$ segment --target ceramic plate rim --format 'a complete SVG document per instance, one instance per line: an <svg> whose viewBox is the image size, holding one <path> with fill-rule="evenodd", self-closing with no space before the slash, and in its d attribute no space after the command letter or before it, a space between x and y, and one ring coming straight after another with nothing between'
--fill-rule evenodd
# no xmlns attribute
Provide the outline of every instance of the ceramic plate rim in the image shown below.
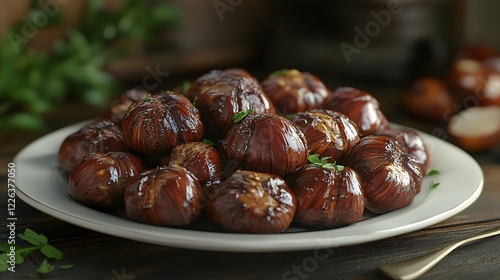
<svg viewBox="0 0 500 280"><path fill-rule="evenodd" d="M90 121L86 121L65 127L41 137L28 145L16 155L13 161L16 165L16 193L19 198L38 210L61 220L95 231L137 241L166 246L191 249L236 252L272 252L302 250L353 245L382 239L418 230L440 222L457 214L472 204L479 196L483 188L484 178L481 168L471 156L456 146L423 132L418 132L423 138L434 156L430 167L441 170L442 174L434 178L425 177L422 192L409 207L398 210L364 221L340 228L324 230L278 234L245 234L210 232L160 227L138 223L88 208L71 199L67 193L60 191L60 187L49 185L58 183L52 164L57 158L57 150L65 137ZM440 181L440 186L430 192L428 186L431 179ZM458 188L458 191L449 192L452 182L461 182L453 188ZM44 192L45 188L51 191ZM443 156L449 157L447 161Z"/></svg>

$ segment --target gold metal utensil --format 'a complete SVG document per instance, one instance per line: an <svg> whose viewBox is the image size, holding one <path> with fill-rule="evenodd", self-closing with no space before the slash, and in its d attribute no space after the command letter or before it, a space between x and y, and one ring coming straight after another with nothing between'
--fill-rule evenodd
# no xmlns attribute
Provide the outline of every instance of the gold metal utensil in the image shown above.
<svg viewBox="0 0 500 280"><path fill-rule="evenodd" d="M459 246L470 242L500 234L500 227L497 227L483 232L479 235L462 240L449 245L438 251L413 259L397 263L383 265L379 269L388 276L394 279L410 280L415 279L423 274L430 269L442 259Z"/></svg>

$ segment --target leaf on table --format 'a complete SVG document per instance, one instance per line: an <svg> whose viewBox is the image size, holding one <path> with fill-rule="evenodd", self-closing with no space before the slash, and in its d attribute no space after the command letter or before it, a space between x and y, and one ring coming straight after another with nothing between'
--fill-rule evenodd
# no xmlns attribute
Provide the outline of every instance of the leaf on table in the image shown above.
<svg viewBox="0 0 500 280"><path fill-rule="evenodd" d="M43 254L49 258L54 258L52 259L60 260L62 259L64 255L60 250L49 244L45 244L40 250Z"/></svg>
<svg viewBox="0 0 500 280"><path fill-rule="evenodd" d="M55 267L55 266L49 263L47 259L44 259L36 271L39 273L44 274L46 274L52 272Z"/></svg>
<svg viewBox="0 0 500 280"><path fill-rule="evenodd" d="M42 246L48 243L48 240L46 236L42 234L38 234L34 231L28 228L26 228L24 232L25 233L18 234L18 237L34 245L41 246Z"/></svg>

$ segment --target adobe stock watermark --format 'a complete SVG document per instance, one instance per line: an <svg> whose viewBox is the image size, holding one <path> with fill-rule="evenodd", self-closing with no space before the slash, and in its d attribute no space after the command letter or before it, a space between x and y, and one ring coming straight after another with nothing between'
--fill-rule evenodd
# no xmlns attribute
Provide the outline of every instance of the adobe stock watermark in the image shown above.
<svg viewBox="0 0 500 280"><path fill-rule="evenodd" d="M22 46L26 45L29 41L31 39L38 33L40 29L44 27L49 23L49 19L55 17L60 11L60 6L66 4L70 2L70 0L39 0L37 3L41 10L38 10L27 15L22 18L21 21L23 23L19 35L11 31L7 33L7 38L15 52L18 53Z"/></svg>
<svg viewBox="0 0 500 280"><path fill-rule="evenodd" d="M220 21L224 21L224 14L227 12L233 12L237 6L238 6L244 1L242 0L213 0L212 4L220 20Z"/></svg>
<svg viewBox="0 0 500 280"><path fill-rule="evenodd" d="M148 73L143 77L142 81L142 85L135 87L135 89L148 91L152 91L158 88L164 80L166 78L171 74L169 72L165 72L161 70L161 65L157 63L154 69L149 65L145 66L145 71Z"/></svg>
<svg viewBox="0 0 500 280"><path fill-rule="evenodd" d="M300 280L309 279L311 274L315 272L318 269L319 263L324 262L331 256L334 254L334 249L330 248L327 244L325 244L323 239L318 239L318 245L313 251L312 255L305 257L300 264L296 264L292 265L289 269L284 272L281 277L282 280Z"/></svg>
<svg viewBox="0 0 500 280"><path fill-rule="evenodd" d="M354 27L355 33L352 44L348 43L344 41L339 44L339 46L347 62L350 64L352 60L351 56L354 54L358 54L371 43L371 40L379 35L382 29L386 27L391 23L393 16L401 13L404 9L404 8L400 0L389 0L387 3L387 8L377 11L371 10L370 13L373 19L365 24L364 30L357 26ZM411 2L413 0L406 0L407 2Z"/></svg>

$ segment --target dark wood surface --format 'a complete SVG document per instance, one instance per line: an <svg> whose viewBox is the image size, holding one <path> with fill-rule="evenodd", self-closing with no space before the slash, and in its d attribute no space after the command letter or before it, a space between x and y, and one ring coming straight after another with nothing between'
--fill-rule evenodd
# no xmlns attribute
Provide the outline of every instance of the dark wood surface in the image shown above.
<svg viewBox="0 0 500 280"><path fill-rule="evenodd" d="M484 230L500 225L500 147L490 153L472 154L482 167L485 179L483 192L475 203L457 215L440 223L421 230L386 239L353 246L334 248L322 252L324 257L321 261L311 262L316 253L311 250L274 253L229 253L181 249L147 244L98 233L59 220L38 211L18 199L16 204L17 228L18 234L28 227L47 236L51 243L65 253L64 260L55 264L71 263L75 266L68 270L57 269L43 278L56 279L242 279L389 279L376 269L382 264L409 259L431 252L459 239L472 236ZM490 238L458 248L420 279L500 279L500 236ZM7 211L7 165L20 150L32 141L52 130L80 121L94 118L100 113L96 110L73 102L63 106L47 117L50 125L49 131L39 132L13 132L0 134L0 213L1 221L0 236L2 243L7 237L6 221ZM387 90L373 87L386 113L391 121L412 126L430 133L441 125L419 122L399 111L397 99L398 89ZM12 279L41 278L35 271L42 257L36 256L16 268L16 273L0 273L0 279ZM294 268L303 265L307 269L295 274Z"/></svg>

